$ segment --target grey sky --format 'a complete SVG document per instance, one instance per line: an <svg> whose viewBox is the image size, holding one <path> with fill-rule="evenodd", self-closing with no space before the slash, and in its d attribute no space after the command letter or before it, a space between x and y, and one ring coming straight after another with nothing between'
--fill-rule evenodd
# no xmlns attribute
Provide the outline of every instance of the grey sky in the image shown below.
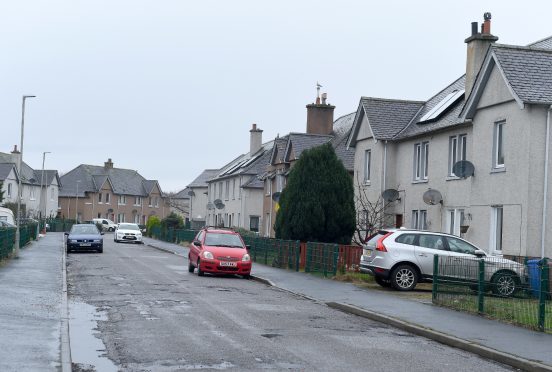
<svg viewBox="0 0 552 372"><path fill-rule="evenodd" d="M136 169L146 178L158 180L164 191L177 191L183 188L206 168L217 168L249 149L249 130L254 122L263 130L263 142L290 131L305 132L306 104L314 102L316 81L320 81L332 104L336 105L335 117L355 111L361 96L425 100L464 73L466 48L463 40L469 36L471 21L482 22L485 10L492 13L492 33L499 37L499 43L524 45L551 35L552 2L548 1L383 1L260 1L108 0L82 1L4 0L0 5L0 152L8 152L20 141L21 99L22 94L34 94L38 97L27 101L25 128L24 160L36 169L41 167L43 151L52 151L46 159L46 168L67 172L80 164L102 165L109 156L117 167Z"/></svg>

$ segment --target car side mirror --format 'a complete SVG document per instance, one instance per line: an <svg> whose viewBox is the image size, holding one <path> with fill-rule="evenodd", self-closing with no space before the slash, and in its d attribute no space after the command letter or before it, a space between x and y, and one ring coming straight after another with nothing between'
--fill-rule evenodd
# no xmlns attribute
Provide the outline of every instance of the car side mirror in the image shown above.
<svg viewBox="0 0 552 372"><path fill-rule="evenodd" d="M64 232L64 235L67 236L70 234L68 232Z"/></svg>
<svg viewBox="0 0 552 372"><path fill-rule="evenodd" d="M487 254L483 251L481 250L476 250L474 253L475 256L478 257L485 257L486 255Z"/></svg>
<svg viewBox="0 0 552 372"><path fill-rule="evenodd" d="M246 249L249 250L251 249L251 245L246 245Z"/></svg>
<svg viewBox="0 0 552 372"><path fill-rule="evenodd" d="M193 240L193 245L200 247L201 245L201 243L199 241L195 240L194 242Z"/></svg>

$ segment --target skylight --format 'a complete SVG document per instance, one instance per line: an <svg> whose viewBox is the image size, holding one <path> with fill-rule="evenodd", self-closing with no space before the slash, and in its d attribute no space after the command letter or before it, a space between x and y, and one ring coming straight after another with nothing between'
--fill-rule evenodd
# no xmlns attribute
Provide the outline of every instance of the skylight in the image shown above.
<svg viewBox="0 0 552 372"><path fill-rule="evenodd" d="M421 122L429 121L437 119L440 115L460 98L465 94L465 90L456 90L450 93L445 97L436 105L421 118L420 121Z"/></svg>

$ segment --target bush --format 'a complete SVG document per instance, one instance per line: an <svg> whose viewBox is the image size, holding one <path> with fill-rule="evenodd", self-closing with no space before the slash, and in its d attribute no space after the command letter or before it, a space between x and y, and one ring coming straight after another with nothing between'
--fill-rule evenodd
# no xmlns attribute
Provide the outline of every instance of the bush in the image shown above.
<svg viewBox="0 0 552 372"><path fill-rule="evenodd" d="M147 221L147 232L148 236L152 237L151 233L152 234L154 228L161 228L161 220L156 216L150 216Z"/></svg>
<svg viewBox="0 0 552 372"><path fill-rule="evenodd" d="M182 217L173 212L171 212L168 216L161 220L161 225L163 229L163 230L184 228L184 222Z"/></svg>

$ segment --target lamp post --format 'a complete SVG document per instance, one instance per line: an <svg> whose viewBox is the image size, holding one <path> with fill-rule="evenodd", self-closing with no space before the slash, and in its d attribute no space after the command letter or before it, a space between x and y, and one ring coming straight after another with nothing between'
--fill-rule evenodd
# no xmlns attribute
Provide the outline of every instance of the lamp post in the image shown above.
<svg viewBox="0 0 552 372"><path fill-rule="evenodd" d="M41 175L41 202L41 218L46 218L46 204L47 192L43 192L45 191L47 187L45 187L44 182L45 184L44 176L45 156L52 152L43 152L42 172ZM43 209L42 207L42 203L44 203ZM44 191L43 189L44 186Z"/></svg>
<svg viewBox="0 0 552 372"><path fill-rule="evenodd" d="M18 185L17 208L16 225L15 248L15 258L19 258L20 242L20 229L21 211L22 183L22 177L21 173L22 165L23 150L24 136L24 126L25 106L25 102L27 98L33 98L37 96L31 95L24 95L22 98L22 110L21 133L20 150L20 154L17 160L17 169L19 173L18 178Z"/></svg>
<svg viewBox="0 0 552 372"><path fill-rule="evenodd" d="M80 180L77 180L76 183L76 198L75 215L75 223L78 223L78 191Z"/></svg>

